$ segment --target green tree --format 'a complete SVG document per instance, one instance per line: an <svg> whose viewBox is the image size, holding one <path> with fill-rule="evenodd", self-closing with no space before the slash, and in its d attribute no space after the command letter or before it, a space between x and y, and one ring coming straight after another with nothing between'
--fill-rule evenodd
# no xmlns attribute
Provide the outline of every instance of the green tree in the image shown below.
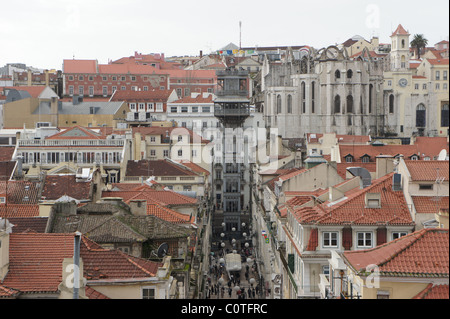
<svg viewBox="0 0 450 319"><path fill-rule="evenodd" d="M415 34L412 41L411 42L411 47L415 48L417 51L418 59L420 59L420 52L421 48L425 48L427 46L428 42L428 41L424 36L423 34Z"/></svg>

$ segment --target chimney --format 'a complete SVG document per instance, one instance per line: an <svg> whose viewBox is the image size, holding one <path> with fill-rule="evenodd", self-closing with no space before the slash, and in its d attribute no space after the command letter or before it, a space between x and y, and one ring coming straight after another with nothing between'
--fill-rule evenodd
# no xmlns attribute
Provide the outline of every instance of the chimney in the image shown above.
<svg viewBox="0 0 450 319"><path fill-rule="evenodd" d="M8 272L9 266L9 233L4 229L0 229L0 282L2 282ZM5 227L6 225L6 219L5 221Z"/></svg>
<svg viewBox="0 0 450 319"><path fill-rule="evenodd" d="M29 68L27 72L28 73L27 78L27 84L28 86L32 86L32 72Z"/></svg>
<svg viewBox="0 0 450 319"><path fill-rule="evenodd" d="M56 97L51 97L50 107L51 111L51 119L52 125L54 125L56 128L58 125L58 98Z"/></svg>
<svg viewBox="0 0 450 319"><path fill-rule="evenodd" d="M19 177L20 179L23 175L23 156L17 156L17 174Z"/></svg>
<svg viewBox="0 0 450 319"><path fill-rule="evenodd" d="M203 54L202 50L200 50L200 58L202 58Z"/></svg>
<svg viewBox="0 0 450 319"><path fill-rule="evenodd" d="M134 200L130 200L129 204L132 214L136 216L146 216L147 214L147 201L145 200L136 199Z"/></svg>
<svg viewBox="0 0 450 319"><path fill-rule="evenodd" d="M388 155L380 155L376 157L376 177L377 179L382 177L394 171L394 159L392 156Z"/></svg>
<svg viewBox="0 0 450 319"><path fill-rule="evenodd" d="M49 72L48 70L44 70L45 78L45 86L49 86Z"/></svg>

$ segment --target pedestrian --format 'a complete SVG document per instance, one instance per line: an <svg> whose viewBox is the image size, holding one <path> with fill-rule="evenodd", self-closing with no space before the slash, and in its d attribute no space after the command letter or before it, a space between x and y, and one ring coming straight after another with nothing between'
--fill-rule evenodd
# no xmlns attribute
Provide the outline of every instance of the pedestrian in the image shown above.
<svg viewBox="0 0 450 319"><path fill-rule="evenodd" d="M252 291L250 287L248 289L248 294L249 298L252 298Z"/></svg>
<svg viewBox="0 0 450 319"><path fill-rule="evenodd" d="M252 298L254 299L256 295L255 292L255 288L252 288Z"/></svg>
<svg viewBox="0 0 450 319"><path fill-rule="evenodd" d="M232 289L230 287L228 290L229 297L231 298L232 293Z"/></svg>
<svg viewBox="0 0 450 319"><path fill-rule="evenodd" d="M221 297L224 298L224 293L225 289L223 286L221 289Z"/></svg>

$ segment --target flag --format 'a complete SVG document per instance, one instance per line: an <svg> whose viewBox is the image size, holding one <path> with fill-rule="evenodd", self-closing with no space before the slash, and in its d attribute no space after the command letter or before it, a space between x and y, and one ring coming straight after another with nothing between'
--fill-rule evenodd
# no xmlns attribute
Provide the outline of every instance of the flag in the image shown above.
<svg viewBox="0 0 450 319"><path fill-rule="evenodd" d="M236 54L240 51L236 49L235 49L231 51L234 53L232 54Z"/></svg>

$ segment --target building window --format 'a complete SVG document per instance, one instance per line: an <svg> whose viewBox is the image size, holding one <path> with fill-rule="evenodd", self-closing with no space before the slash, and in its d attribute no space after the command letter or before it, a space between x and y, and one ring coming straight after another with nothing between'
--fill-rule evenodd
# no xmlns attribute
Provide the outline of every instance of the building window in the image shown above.
<svg viewBox="0 0 450 319"><path fill-rule="evenodd" d="M209 113L210 111L210 107L205 106L207 107L202 107L202 113Z"/></svg>
<svg viewBox="0 0 450 319"><path fill-rule="evenodd" d="M192 109L192 113L198 113L199 107L195 106L193 106Z"/></svg>
<svg viewBox="0 0 450 319"><path fill-rule="evenodd" d="M182 157L182 150L178 150L178 157Z"/></svg>
<svg viewBox="0 0 450 319"><path fill-rule="evenodd" d="M394 112L394 96L392 93L389 97L389 113L393 114Z"/></svg>
<svg viewBox="0 0 450 319"><path fill-rule="evenodd" d="M156 111L159 112L163 111L163 103L156 103Z"/></svg>
<svg viewBox="0 0 450 319"><path fill-rule="evenodd" d="M75 86L71 85L69 87L69 95L72 96L73 96L74 92L74 87Z"/></svg>
<svg viewBox="0 0 450 319"><path fill-rule="evenodd" d="M393 232L392 235L392 240L394 240L407 235L409 233L405 232Z"/></svg>
<svg viewBox="0 0 450 319"><path fill-rule="evenodd" d="M306 113L306 86L305 82L302 82L301 85L302 104L302 113Z"/></svg>
<svg viewBox="0 0 450 319"><path fill-rule="evenodd" d="M440 80L440 71L436 71L435 74L435 80L438 80L436 81Z"/></svg>
<svg viewBox="0 0 450 319"><path fill-rule="evenodd" d="M433 190L433 184L419 184L419 190Z"/></svg>
<svg viewBox="0 0 450 319"><path fill-rule="evenodd" d="M341 103L340 96L338 95L336 95L334 102L334 114L339 114L340 112Z"/></svg>
<svg viewBox="0 0 450 319"><path fill-rule="evenodd" d="M447 101L447 104L443 104L441 108L441 127L449 127L449 105Z"/></svg>
<svg viewBox="0 0 450 319"><path fill-rule="evenodd" d="M143 91L148 91L148 86L144 86L143 89Z"/></svg>
<svg viewBox="0 0 450 319"><path fill-rule="evenodd" d="M78 78L79 81L83 81L84 79L84 78L81 74Z"/></svg>
<svg viewBox="0 0 450 319"><path fill-rule="evenodd" d="M171 107L171 113L177 113L178 109L177 107Z"/></svg>
<svg viewBox="0 0 450 319"><path fill-rule="evenodd" d="M311 113L315 113L315 82L312 82L311 85Z"/></svg>
<svg viewBox="0 0 450 319"><path fill-rule="evenodd" d="M338 232L323 232L322 235L322 240L323 238L322 245L325 248L337 248L338 246Z"/></svg>
<svg viewBox="0 0 450 319"><path fill-rule="evenodd" d="M373 86L371 83L369 86L369 113L370 115L372 112L372 107L373 91Z"/></svg>
<svg viewBox="0 0 450 319"><path fill-rule="evenodd" d="M152 149L151 151L150 149L150 156L156 156L156 150Z"/></svg>
<svg viewBox="0 0 450 319"><path fill-rule="evenodd" d="M139 103L139 111L144 111L145 109L145 103Z"/></svg>
<svg viewBox="0 0 450 319"><path fill-rule="evenodd" d="M419 90L419 84L415 84L414 88L415 86L415 90Z"/></svg>
<svg viewBox="0 0 450 319"><path fill-rule="evenodd" d="M447 72L445 69L443 72L443 80L446 81L447 81Z"/></svg>
<svg viewBox="0 0 450 319"><path fill-rule="evenodd" d="M426 125L426 110L425 105L421 103L421 104L418 105L416 109L416 127L425 127Z"/></svg>
<svg viewBox="0 0 450 319"><path fill-rule="evenodd" d="M182 106L181 109L182 114L183 113L187 113L188 111L188 107L186 106Z"/></svg>
<svg viewBox="0 0 450 319"><path fill-rule="evenodd" d="M130 110L132 111L136 111L136 103L130 103L129 106L130 106Z"/></svg>
<svg viewBox="0 0 450 319"><path fill-rule="evenodd" d="M142 299L155 299L155 289L151 288L143 288L142 291Z"/></svg>
<svg viewBox="0 0 450 319"><path fill-rule="evenodd" d="M68 77L69 81L73 81L74 79L74 77L72 75Z"/></svg>
<svg viewBox="0 0 450 319"><path fill-rule="evenodd" d="M426 90L427 88L427 84L423 84L422 87L423 90Z"/></svg>
<svg viewBox="0 0 450 319"><path fill-rule="evenodd" d="M154 142L152 143L156 142L156 137L155 136L151 136L150 138L150 142Z"/></svg>
<svg viewBox="0 0 450 319"><path fill-rule="evenodd" d="M181 142L183 140L183 136L182 135L178 135L178 142Z"/></svg>
<svg viewBox="0 0 450 319"><path fill-rule="evenodd" d="M362 158L362 162L365 163L369 163L370 161L370 156L363 156Z"/></svg>
<svg viewBox="0 0 450 319"><path fill-rule="evenodd" d="M117 86L112 86L112 93L114 94L117 89Z"/></svg>
<svg viewBox="0 0 450 319"><path fill-rule="evenodd" d="M103 86L102 89L103 96L107 96L108 92L108 87L107 86Z"/></svg>
<svg viewBox="0 0 450 319"><path fill-rule="evenodd" d="M154 103L147 103L147 110L153 112L154 110Z"/></svg>
<svg viewBox="0 0 450 319"><path fill-rule="evenodd" d="M392 81L390 79L388 82L388 86L392 86Z"/></svg>
<svg viewBox="0 0 450 319"><path fill-rule="evenodd" d="M389 299L390 295L388 291L383 291L379 290L378 292L377 290L377 299Z"/></svg>
<svg viewBox="0 0 450 319"><path fill-rule="evenodd" d="M346 163L352 163L353 161L353 156L349 155L350 156L346 156L345 159Z"/></svg>
<svg viewBox="0 0 450 319"><path fill-rule="evenodd" d="M335 73L335 79L340 79L341 75L340 71L338 70L336 70Z"/></svg>
<svg viewBox="0 0 450 319"><path fill-rule="evenodd" d="M347 78L350 79L351 79L353 75L353 71L351 69L347 71Z"/></svg>
<svg viewBox="0 0 450 319"><path fill-rule="evenodd" d="M93 96L94 94L94 87L93 86L89 86L89 96Z"/></svg>
<svg viewBox="0 0 450 319"><path fill-rule="evenodd" d="M276 113L279 114L282 112L282 108L281 95L277 95L276 104Z"/></svg>
<svg viewBox="0 0 450 319"><path fill-rule="evenodd" d="M436 83L436 90L440 90L440 83Z"/></svg>
<svg viewBox="0 0 450 319"><path fill-rule="evenodd" d="M126 90L126 86L121 86L121 90Z"/></svg>
<svg viewBox="0 0 450 319"><path fill-rule="evenodd" d="M192 191L192 186L188 185L189 186L183 186L183 191Z"/></svg>
<svg viewBox="0 0 450 319"><path fill-rule="evenodd" d="M163 156L165 157L169 157L169 150L163 150Z"/></svg>
<svg viewBox="0 0 450 319"><path fill-rule="evenodd" d="M185 88L184 91L184 96L189 96L190 94L190 89L189 88Z"/></svg>
<svg viewBox="0 0 450 319"><path fill-rule="evenodd" d="M292 114L292 96L290 95L288 95L287 100L287 113Z"/></svg>
<svg viewBox="0 0 450 319"><path fill-rule="evenodd" d="M352 95L348 95L347 98L347 113L353 113L353 99Z"/></svg>
<svg viewBox="0 0 450 319"><path fill-rule="evenodd" d="M371 248L372 246L372 236L373 238L372 232L357 232L357 247L360 248Z"/></svg>

